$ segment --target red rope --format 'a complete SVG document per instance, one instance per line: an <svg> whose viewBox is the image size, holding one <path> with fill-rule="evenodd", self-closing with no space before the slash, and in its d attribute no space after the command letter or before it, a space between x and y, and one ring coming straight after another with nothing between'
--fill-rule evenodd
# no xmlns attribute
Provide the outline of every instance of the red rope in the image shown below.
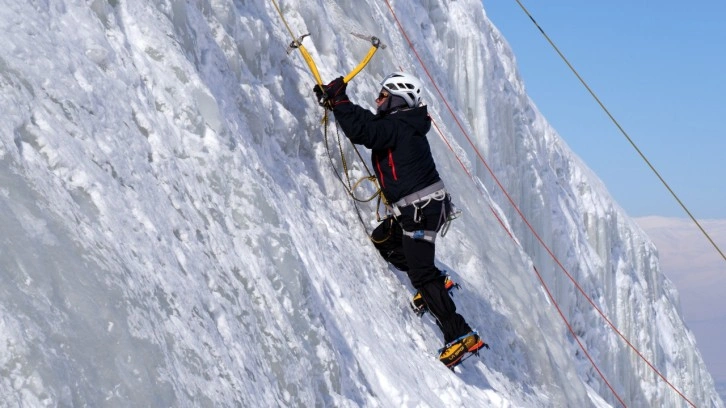
<svg viewBox="0 0 726 408"><path fill-rule="evenodd" d="M401 32L444 104L479 159L490 174L507 199L538 241L583 296L613 330L663 381L691 406L695 408L695 404L691 401L669 381L624 335L607 317L582 288L562 264L552 251L535 230L496 176L471 139L436 83L396 15L389 1L385 0L388 7ZM562 318L578 344L602 379L621 404L625 406L622 400L604 376L578 338L552 295L537 269L533 267L539 279ZM473 179L472 175L465 167L444 137L437 125L437 129L468 175ZM512 234L507 228L491 206L491 210L508 233L513 238Z"/></svg>
<svg viewBox="0 0 726 408"><path fill-rule="evenodd" d="M577 335L574 329L564 314L541 275L533 264L533 269L549 298L554 305L558 313L569 331L581 349L596 371L619 402L626 408L626 405L618 394L607 380ZM455 156L462 167L472 181L476 183L476 181L472 175L464 165L436 123L432 120L437 131L442 139ZM501 218L491 205L489 205L490 211L492 212L499 223L517 245L519 245L511 231L506 226Z"/></svg>

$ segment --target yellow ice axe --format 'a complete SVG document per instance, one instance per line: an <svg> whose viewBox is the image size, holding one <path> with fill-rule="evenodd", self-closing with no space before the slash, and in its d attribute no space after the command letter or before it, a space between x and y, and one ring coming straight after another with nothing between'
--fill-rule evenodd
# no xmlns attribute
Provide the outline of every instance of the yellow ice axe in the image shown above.
<svg viewBox="0 0 726 408"><path fill-rule="evenodd" d="M344 77L344 82L347 83L355 77L369 62L378 49L378 48L385 49L387 45L381 43L380 39L374 36L366 36L361 34L351 33L353 35L357 37L371 42L371 46L367 54L364 58L349 74Z"/></svg>
<svg viewBox="0 0 726 408"><path fill-rule="evenodd" d="M307 50L302 43L303 38L310 35L309 33L301 35L299 38L293 40L290 44L287 50L288 55L293 49L299 49L302 55L314 77L318 85L323 85L323 83L317 68L311 56Z"/></svg>
<svg viewBox="0 0 726 408"><path fill-rule="evenodd" d="M344 82L347 83L351 80L369 63L373 56L379 48L385 49L386 45L381 42L380 39L374 36L367 36L354 33L350 33L359 38L367 40L371 42L371 46L367 54L359 64L348 74L344 78ZM293 40L290 44L287 50L288 54L295 49L299 49L303 57L315 79L318 85L324 85L315 63L307 50L302 43L303 39L311 34L302 34L299 38Z"/></svg>

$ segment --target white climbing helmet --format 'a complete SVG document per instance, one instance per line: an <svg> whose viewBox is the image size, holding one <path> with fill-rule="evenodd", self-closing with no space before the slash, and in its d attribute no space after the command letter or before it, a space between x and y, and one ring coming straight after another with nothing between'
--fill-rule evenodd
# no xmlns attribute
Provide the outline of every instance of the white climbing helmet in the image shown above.
<svg viewBox="0 0 726 408"><path fill-rule="evenodd" d="M415 107L419 105L421 101L422 85L421 81L417 78L409 74L402 72L393 72L384 79L381 83L382 87L386 89L390 94L402 97L405 100L409 107Z"/></svg>

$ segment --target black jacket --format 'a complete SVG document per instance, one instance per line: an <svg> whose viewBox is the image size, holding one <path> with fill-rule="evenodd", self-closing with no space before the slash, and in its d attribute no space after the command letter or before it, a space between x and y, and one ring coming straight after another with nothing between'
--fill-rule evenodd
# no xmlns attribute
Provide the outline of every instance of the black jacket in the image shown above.
<svg viewBox="0 0 726 408"><path fill-rule="evenodd" d="M384 114L375 114L353 103L342 103L335 106L334 111L336 120L346 135L353 143L363 145L371 150L371 161L385 197L390 203L394 203L407 195L414 193L440 180L426 135L432 125L425 106L400 110Z"/></svg>

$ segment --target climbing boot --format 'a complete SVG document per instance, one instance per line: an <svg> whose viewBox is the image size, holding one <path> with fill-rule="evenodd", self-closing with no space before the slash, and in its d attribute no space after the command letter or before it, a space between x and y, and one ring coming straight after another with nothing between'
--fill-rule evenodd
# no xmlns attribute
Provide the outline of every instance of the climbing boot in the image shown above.
<svg viewBox="0 0 726 408"><path fill-rule="evenodd" d="M478 351L482 348L489 348L489 345L483 342L476 331L472 331L446 344L443 348L439 350L440 354L440 361L448 367L452 369L456 366L461 363L465 356L474 354L478 356Z"/></svg>
<svg viewBox="0 0 726 408"><path fill-rule="evenodd" d="M414 312L419 316L421 316L427 312L428 308L424 301L420 291L417 291L413 298L411 302L411 306ZM459 289L460 288L459 284L455 283L450 279L449 275L446 274L444 282L445 287L451 296L451 291L455 288Z"/></svg>

